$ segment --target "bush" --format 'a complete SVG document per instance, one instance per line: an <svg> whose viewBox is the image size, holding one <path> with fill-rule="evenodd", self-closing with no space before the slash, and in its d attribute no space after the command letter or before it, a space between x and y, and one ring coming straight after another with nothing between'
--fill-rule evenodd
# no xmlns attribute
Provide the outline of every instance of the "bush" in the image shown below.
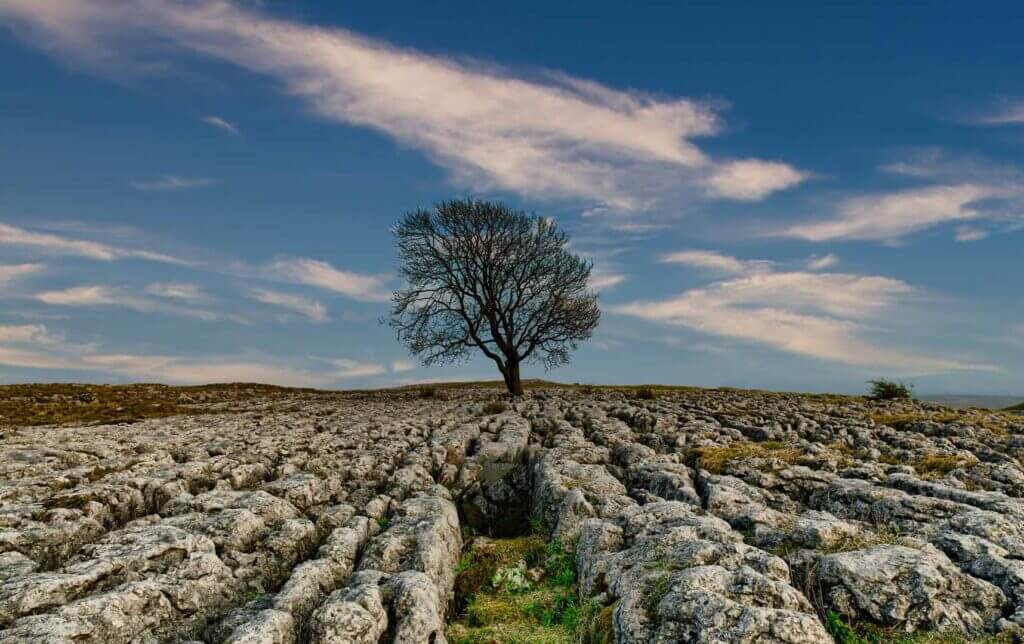
<svg viewBox="0 0 1024 644"><path fill-rule="evenodd" d="M636 399L645 400L652 400L656 398L656 393L652 388L648 387L644 387L636 390L634 395Z"/></svg>
<svg viewBox="0 0 1024 644"><path fill-rule="evenodd" d="M884 379L868 381L871 386L871 397L877 400L909 400L913 399L913 386L901 382L897 382Z"/></svg>

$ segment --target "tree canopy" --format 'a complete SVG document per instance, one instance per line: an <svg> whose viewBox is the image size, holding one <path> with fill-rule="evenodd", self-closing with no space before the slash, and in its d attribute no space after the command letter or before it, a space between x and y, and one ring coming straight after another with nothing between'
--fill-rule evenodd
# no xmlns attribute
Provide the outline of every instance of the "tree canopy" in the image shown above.
<svg viewBox="0 0 1024 644"><path fill-rule="evenodd" d="M419 209L405 215L394 228L401 261L400 273L407 285L394 293L391 323L402 343L426 365L452 363L468 359L476 349L495 362L511 395L521 395L520 367L524 362L541 363L548 369L568 363L579 342L590 338L600 318L596 294L588 288L592 263L568 251L568 237L549 219L512 210L502 204L468 199L442 202L429 210Z"/></svg>

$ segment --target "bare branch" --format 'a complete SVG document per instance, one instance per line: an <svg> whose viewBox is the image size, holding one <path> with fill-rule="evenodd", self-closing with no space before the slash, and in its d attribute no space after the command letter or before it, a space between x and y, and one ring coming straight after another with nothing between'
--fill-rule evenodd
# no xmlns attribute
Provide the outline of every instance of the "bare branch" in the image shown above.
<svg viewBox="0 0 1024 644"><path fill-rule="evenodd" d="M419 210L406 214L394 229L407 288L394 292L391 324L403 344L427 365L465 361L474 347L495 362L513 394L521 393L519 366L524 362L538 362L550 368L565 364L580 342L590 337L600 318L595 294L587 289L592 264L568 251L568 237L549 220L508 209L501 204L470 200L442 202L430 210Z"/></svg>

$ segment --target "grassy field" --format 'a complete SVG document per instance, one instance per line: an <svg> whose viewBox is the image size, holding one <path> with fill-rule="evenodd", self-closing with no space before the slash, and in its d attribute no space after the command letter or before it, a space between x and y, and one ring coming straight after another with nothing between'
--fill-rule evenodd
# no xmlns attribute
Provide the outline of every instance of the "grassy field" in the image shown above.
<svg viewBox="0 0 1024 644"><path fill-rule="evenodd" d="M57 383L51 384L0 385L0 426L14 426L125 423L180 414L231 411L247 400L285 398L295 394L329 393L256 384L225 384L194 386L170 386L157 384L107 385Z"/></svg>
<svg viewBox="0 0 1024 644"><path fill-rule="evenodd" d="M47 425L125 423L183 414L216 413L243 410L253 401L287 404L298 395L329 397L415 395L427 398L444 399L448 392L468 388L493 390L497 396L504 395L504 383L499 380L484 381L427 383L387 389L338 391L283 387L249 383L237 383L190 386L173 386L158 384L103 385L67 383L0 385L0 427ZM695 392L707 389L692 386L648 384L634 385L597 385L557 382L539 379L527 379L522 382L527 390L546 389L572 389L582 392L619 392L633 398L650 399L674 392ZM863 397L826 394L803 394L831 401L856 400ZM1009 409L1024 412L1024 402ZM748 391L766 394L779 393L756 390ZM718 388L719 391L739 391L731 388Z"/></svg>

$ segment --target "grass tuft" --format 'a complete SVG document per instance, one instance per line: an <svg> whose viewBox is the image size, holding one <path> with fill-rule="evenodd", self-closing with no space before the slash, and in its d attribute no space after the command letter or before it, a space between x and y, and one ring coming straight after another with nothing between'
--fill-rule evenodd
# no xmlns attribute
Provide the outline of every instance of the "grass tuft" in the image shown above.
<svg viewBox="0 0 1024 644"><path fill-rule="evenodd" d="M894 628L885 628L869 624L848 624L839 613L829 610L825 617L825 627L837 644L1011 644L1014 640L1014 636L1008 633L998 634L975 635L952 631L923 630L908 634Z"/></svg>
<svg viewBox="0 0 1024 644"><path fill-rule="evenodd" d="M505 539L480 539L472 544L459 562L456 579L456 602L461 604L447 628L447 639L454 644L609 644L614 641L611 618L614 606L605 608L593 600L584 600L578 597L573 554L557 540L547 544L538 535ZM509 592L493 586L493 570L524 564L531 568L543 568L543 574L530 588Z"/></svg>
<svg viewBox="0 0 1024 644"><path fill-rule="evenodd" d="M729 463L735 461L747 461L755 459L771 459L779 461L785 464L794 464L802 454L801 450L793 446L777 442L770 441L761 443L753 442L738 442L722 447L705 447L695 450L696 462L699 467L713 474L721 474Z"/></svg>

